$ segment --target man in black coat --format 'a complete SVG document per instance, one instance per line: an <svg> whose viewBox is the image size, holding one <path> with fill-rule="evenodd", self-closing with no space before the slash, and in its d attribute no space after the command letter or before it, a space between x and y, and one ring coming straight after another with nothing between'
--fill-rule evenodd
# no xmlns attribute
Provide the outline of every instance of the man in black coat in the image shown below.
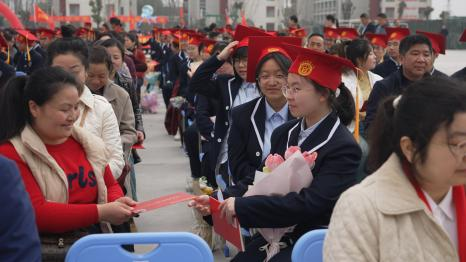
<svg viewBox="0 0 466 262"><path fill-rule="evenodd" d="M400 56L403 66L386 78L375 83L368 100L366 116L364 123L364 130L367 131L371 123L375 118L378 106L384 99L390 96L397 96L402 94L407 85L424 77L431 63L433 52L431 44L428 38L422 35L412 35L403 39L400 44Z"/></svg>
<svg viewBox="0 0 466 262"><path fill-rule="evenodd" d="M362 13L360 16L361 23L358 29L358 33L362 36L366 34L367 33L375 33L376 29L376 25L371 21L369 15L366 13Z"/></svg>

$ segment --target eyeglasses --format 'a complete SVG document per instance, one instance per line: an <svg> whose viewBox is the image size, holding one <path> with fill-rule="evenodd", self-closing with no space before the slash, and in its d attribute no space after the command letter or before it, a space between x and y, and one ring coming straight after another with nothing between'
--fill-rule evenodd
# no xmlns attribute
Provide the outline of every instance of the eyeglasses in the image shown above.
<svg viewBox="0 0 466 262"><path fill-rule="evenodd" d="M281 89L283 94L285 97L289 95L293 95L293 96L297 94L301 89L299 88L293 87L287 86L289 85L284 85Z"/></svg>
<svg viewBox="0 0 466 262"><path fill-rule="evenodd" d="M462 160L465 156L466 158L466 140L455 145L453 144L449 144L450 149L457 158Z"/></svg>

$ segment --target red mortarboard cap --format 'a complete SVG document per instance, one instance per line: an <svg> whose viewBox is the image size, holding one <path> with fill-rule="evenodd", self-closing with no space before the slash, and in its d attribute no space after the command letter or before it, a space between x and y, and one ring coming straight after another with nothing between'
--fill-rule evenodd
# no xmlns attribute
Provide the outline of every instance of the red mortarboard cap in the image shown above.
<svg viewBox="0 0 466 262"><path fill-rule="evenodd" d="M257 64L261 61L263 57L270 53L279 52L292 59L296 56L296 51L291 55L283 48L282 44L285 43L298 47L301 45L301 39L296 37L280 37L266 36L268 37L260 36L251 36L249 38L250 44L248 48L247 79L248 82L255 82L255 78L256 68Z"/></svg>
<svg viewBox="0 0 466 262"><path fill-rule="evenodd" d="M329 39L337 39L339 38L339 34L336 28L326 27L324 27L324 38Z"/></svg>
<svg viewBox="0 0 466 262"><path fill-rule="evenodd" d="M205 38L201 41L203 42L205 47L203 48L205 49L207 53L212 54L213 49L215 45L217 42L217 41Z"/></svg>
<svg viewBox="0 0 466 262"><path fill-rule="evenodd" d="M444 35L440 34L433 33L422 31L417 30L416 33L417 34L421 34L425 36L430 40L432 47L432 48L436 54L445 54L446 44L446 39Z"/></svg>
<svg viewBox="0 0 466 262"><path fill-rule="evenodd" d="M306 36L306 32L305 29L301 28L296 28L298 29L293 29L289 31L290 36L293 36L302 38Z"/></svg>
<svg viewBox="0 0 466 262"><path fill-rule="evenodd" d="M365 36L369 41L372 45L382 46L380 47L385 48L387 47L387 35L383 34L366 33Z"/></svg>
<svg viewBox="0 0 466 262"><path fill-rule="evenodd" d="M298 54L289 69L289 73L293 73L312 80L322 86L334 91L338 88L341 83L342 68L356 69L350 60L342 58L324 53L318 52L310 49L284 44L285 50L294 49L299 49Z"/></svg>
<svg viewBox="0 0 466 262"><path fill-rule="evenodd" d="M410 30L408 28L396 27L387 27L385 28L387 35L387 41L391 41L395 40L400 41L407 36L411 35L410 34Z"/></svg>
<svg viewBox="0 0 466 262"><path fill-rule="evenodd" d="M277 37L278 36L278 32L274 31L267 31L265 32L271 36Z"/></svg>
<svg viewBox="0 0 466 262"><path fill-rule="evenodd" d="M341 27L336 29L341 39L346 39L353 40L359 37L359 35L356 29L354 28Z"/></svg>
<svg viewBox="0 0 466 262"><path fill-rule="evenodd" d="M461 42L466 42L466 29L465 29L461 36L459 40Z"/></svg>
<svg viewBox="0 0 466 262"><path fill-rule="evenodd" d="M27 30L22 29L18 29L15 31L19 34L18 35L16 39L20 42L25 42L27 39L28 44L32 44L34 41L38 41L37 37L33 34Z"/></svg>
<svg viewBox="0 0 466 262"><path fill-rule="evenodd" d="M246 26L238 25L235 32L234 39L235 41L239 41L239 43L237 46L237 48L243 47L248 45L249 44L248 37L253 36L271 36L265 32L258 29L252 28Z"/></svg>
<svg viewBox="0 0 466 262"><path fill-rule="evenodd" d="M187 41L189 45L192 45L199 46L202 42L204 38L203 36L196 34L194 35L188 35L188 39Z"/></svg>
<svg viewBox="0 0 466 262"><path fill-rule="evenodd" d="M36 36L39 38L54 38L56 34L56 32L52 30L44 28L38 28L40 29L36 29Z"/></svg>

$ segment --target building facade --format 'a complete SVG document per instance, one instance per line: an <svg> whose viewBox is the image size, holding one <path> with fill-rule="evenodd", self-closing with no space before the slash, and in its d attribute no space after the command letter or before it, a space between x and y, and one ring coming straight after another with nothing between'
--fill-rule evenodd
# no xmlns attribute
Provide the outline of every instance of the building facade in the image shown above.
<svg viewBox="0 0 466 262"><path fill-rule="evenodd" d="M385 13L389 18L394 19L413 20L424 19L424 13L426 9L432 6L432 0L380 0L380 8L381 12Z"/></svg>

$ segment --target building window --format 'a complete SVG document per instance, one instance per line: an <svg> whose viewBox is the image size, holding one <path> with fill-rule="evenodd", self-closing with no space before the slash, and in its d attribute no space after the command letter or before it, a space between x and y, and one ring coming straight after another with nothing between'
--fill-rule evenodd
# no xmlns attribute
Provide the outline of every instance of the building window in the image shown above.
<svg viewBox="0 0 466 262"><path fill-rule="evenodd" d="M275 24L273 23L266 23L266 30L269 31L274 31L275 29Z"/></svg>
<svg viewBox="0 0 466 262"><path fill-rule="evenodd" d="M266 7L266 17L275 17L275 7L273 6L270 6Z"/></svg>
<svg viewBox="0 0 466 262"><path fill-rule="evenodd" d="M125 13L124 12L124 8L122 5L120 8L119 14L124 15Z"/></svg>
<svg viewBox="0 0 466 262"><path fill-rule="evenodd" d="M80 14L80 5L78 4L70 4L69 7L69 15L72 16L79 16Z"/></svg>
<svg viewBox="0 0 466 262"><path fill-rule="evenodd" d="M385 10L385 14L386 14L388 18L394 18L395 16L395 8L393 7L387 7Z"/></svg>

